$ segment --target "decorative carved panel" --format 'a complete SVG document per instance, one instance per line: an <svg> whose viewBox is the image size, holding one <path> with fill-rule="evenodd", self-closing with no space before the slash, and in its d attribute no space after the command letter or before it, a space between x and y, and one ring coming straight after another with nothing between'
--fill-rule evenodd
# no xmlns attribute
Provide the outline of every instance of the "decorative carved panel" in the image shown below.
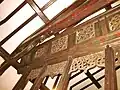
<svg viewBox="0 0 120 90"><path fill-rule="evenodd" d="M30 73L27 78L31 80L32 80L38 77L39 74L42 69L43 68L39 68L37 69L33 69Z"/></svg>
<svg viewBox="0 0 120 90"><path fill-rule="evenodd" d="M109 21L109 25L110 31L114 31L120 29L120 15L118 14L117 14L112 17L111 18Z"/></svg>
<svg viewBox="0 0 120 90"><path fill-rule="evenodd" d="M51 53L55 53L60 51L63 50L67 49L68 43L68 35L64 36L52 42Z"/></svg>
<svg viewBox="0 0 120 90"><path fill-rule="evenodd" d="M91 38L95 37L95 30L94 23L93 23L91 24L90 24L78 29L76 32L76 44L78 44L82 42Z"/></svg>
<svg viewBox="0 0 120 90"><path fill-rule="evenodd" d="M44 55L47 51L48 46L47 45L43 47L42 47L37 50L35 54L35 58L42 57L40 56Z"/></svg>
<svg viewBox="0 0 120 90"><path fill-rule="evenodd" d="M68 61L63 61L63 62L51 65L48 65L46 70L43 76L45 77L46 76L50 76L51 78L55 78L53 77L59 74L63 74L63 73Z"/></svg>
<svg viewBox="0 0 120 90"><path fill-rule="evenodd" d="M100 52L88 55L81 57L75 58L73 61L71 66L70 71L71 72L78 70L84 70L88 68L91 68L97 66L104 66L105 59L104 58L105 56L103 51L101 52Z"/></svg>

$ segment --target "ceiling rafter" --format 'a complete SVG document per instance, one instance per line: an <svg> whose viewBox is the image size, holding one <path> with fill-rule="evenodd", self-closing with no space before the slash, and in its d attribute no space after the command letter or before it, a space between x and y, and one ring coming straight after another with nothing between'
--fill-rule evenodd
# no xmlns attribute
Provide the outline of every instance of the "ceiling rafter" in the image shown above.
<svg viewBox="0 0 120 90"><path fill-rule="evenodd" d="M44 5L41 9L43 11L53 4L53 3L57 1L58 0L50 0L49 2Z"/></svg>
<svg viewBox="0 0 120 90"><path fill-rule="evenodd" d="M26 0L28 3L32 8L38 15L44 22L45 23L47 24L49 21L49 20L46 15L45 15L41 9L42 8L38 8L40 7L32 0Z"/></svg>
<svg viewBox="0 0 120 90"><path fill-rule="evenodd" d="M19 66L19 63L15 62L12 62L12 60L8 52L3 49L5 48L0 47L0 55L5 61L1 64L0 69L0 75L2 75L6 69L10 67L11 64L15 69L17 69L17 66Z"/></svg>
<svg viewBox="0 0 120 90"><path fill-rule="evenodd" d="M31 21L37 16L37 13L33 14L30 18L27 19L27 20L24 22L17 28L6 37L0 43L0 47L2 45L14 35L21 29ZM11 17L14 16L15 13L17 13L23 6L26 5L26 1L25 1L19 6L10 14L5 19L0 22L0 26L2 24L2 22L6 23ZM44 10L47 9L51 5L54 3L55 0L50 0L48 3L43 6L41 9L41 10ZM45 8L45 7L47 7ZM18 10L18 9L20 9ZM50 2L51 2L51 3ZM50 3L50 4L49 3ZM17 10L18 10L18 11Z"/></svg>
<svg viewBox="0 0 120 90"><path fill-rule="evenodd" d="M13 16L23 7L27 4L25 0L24 2L20 4L17 8L6 17L2 20L0 22L0 26L5 23Z"/></svg>
<svg viewBox="0 0 120 90"><path fill-rule="evenodd" d="M41 35L45 35L46 37L50 37L48 36L56 33L63 29L68 27L76 23L89 15L101 9L102 8L103 8L107 5L112 3L116 0L105 1L107 0L98 0L100 1L96 0L91 0L93 1L89 0L91 1L85 2L85 4L83 6L85 7L78 6L80 7L76 9L71 12L69 12L71 13L58 20L53 23L47 24L47 26L41 29L35 33L33 34L22 42L20 46L15 50L16 53L17 49L22 48L20 47L25 48L23 47L27 48L26 45L27 44L28 46L28 42L30 46L30 43L33 43L33 40L35 42L39 40ZM83 9L86 8L86 10ZM23 53L24 51L24 50L23 48ZM25 52L29 52L27 51L25 51ZM20 52L19 54L21 54ZM83 2L84 4L84 1ZM97 8L94 8L95 7ZM80 14L81 13L83 14Z"/></svg>

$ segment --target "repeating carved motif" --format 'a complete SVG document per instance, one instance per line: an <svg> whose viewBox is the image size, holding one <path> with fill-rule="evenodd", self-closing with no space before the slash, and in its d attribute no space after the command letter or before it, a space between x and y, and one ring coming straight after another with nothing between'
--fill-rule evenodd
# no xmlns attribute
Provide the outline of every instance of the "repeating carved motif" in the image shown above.
<svg viewBox="0 0 120 90"><path fill-rule="evenodd" d="M84 70L88 68L91 68L96 66L100 66L104 67L105 60L104 56L105 57L104 51L102 51L100 52L88 55L81 57L75 58L72 63L70 70L70 73L74 71L80 70Z"/></svg>
<svg viewBox="0 0 120 90"><path fill-rule="evenodd" d="M76 31L76 44L78 44L82 42L91 38L95 37L95 32L94 23L93 23L91 24L90 24L81 28Z"/></svg>
<svg viewBox="0 0 120 90"><path fill-rule="evenodd" d="M114 15L109 21L109 25L110 31L114 31L120 29L120 15L118 14Z"/></svg>
<svg viewBox="0 0 120 90"><path fill-rule="evenodd" d="M47 47L49 46L45 45L47 46L42 47L37 50L35 54L35 58L39 58L40 57L47 52Z"/></svg>
<svg viewBox="0 0 120 90"><path fill-rule="evenodd" d="M52 42L51 53L55 53L60 51L63 50L67 49L68 43L68 35L64 36Z"/></svg>
<svg viewBox="0 0 120 90"><path fill-rule="evenodd" d="M37 69L33 69L28 76L27 79L32 80L38 77L39 74L42 69L43 68L39 68Z"/></svg>
<svg viewBox="0 0 120 90"><path fill-rule="evenodd" d="M51 78L55 78L53 77L59 74L63 74L65 68L68 62L69 61L63 61L63 62L51 65L48 65L46 70L43 76L45 77L46 76L50 76Z"/></svg>

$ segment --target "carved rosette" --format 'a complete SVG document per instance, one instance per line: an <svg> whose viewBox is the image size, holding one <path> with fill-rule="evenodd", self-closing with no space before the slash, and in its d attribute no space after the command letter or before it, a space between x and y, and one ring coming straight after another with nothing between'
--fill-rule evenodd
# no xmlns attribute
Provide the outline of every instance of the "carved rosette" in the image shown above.
<svg viewBox="0 0 120 90"><path fill-rule="evenodd" d="M81 57L75 58L72 63L70 70L70 73L78 70L83 70L91 68L96 66L100 66L104 67L105 59L104 60L105 55L103 51L100 52L88 55Z"/></svg>
<svg viewBox="0 0 120 90"><path fill-rule="evenodd" d="M30 74L28 75L27 79L32 80L36 78L37 78L40 73L40 70L41 72L42 68L37 68L39 69L35 69L31 70Z"/></svg>
<svg viewBox="0 0 120 90"><path fill-rule="evenodd" d="M52 42L51 52L52 54L63 50L67 49L68 43L68 35L67 35L65 36L64 36Z"/></svg>
<svg viewBox="0 0 120 90"><path fill-rule="evenodd" d="M51 65L48 65L46 70L44 74L43 73L43 77L48 76L52 77L50 78L55 78L53 77L59 74L63 74L65 68L68 62L69 61L63 61L63 62Z"/></svg>
<svg viewBox="0 0 120 90"><path fill-rule="evenodd" d="M95 30L94 23L90 24L78 29L76 32L76 39L75 43L78 44L82 42L91 38L95 37Z"/></svg>
<svg viewBox="0 0 120 90"><path fill-rule="evenodd" d="M111 18L109 21L109 25L110 31L112 31L119 30L120 28L120 15L118 14L117 14L112 17Z"/></svg>

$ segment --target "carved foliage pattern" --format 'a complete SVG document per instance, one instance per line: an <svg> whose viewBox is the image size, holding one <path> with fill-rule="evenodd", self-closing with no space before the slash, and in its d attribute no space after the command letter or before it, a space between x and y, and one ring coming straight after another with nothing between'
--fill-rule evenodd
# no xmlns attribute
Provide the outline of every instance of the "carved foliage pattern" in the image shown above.
<svg viewBox="0 0 120 90"><path fill-rule="evenodd" d="M39 74L42 69L43 68L39 68L37 69L33 69L30 73L27 78L31 80L32 80L38 77Z"/></svg>
<svg viewBox="0 0 120 90"><path fill-rule="evenodd" d="M68 35L67 35L65 36L64 36L52 42L51 53L55 53L65 49L67 49L68 41Z"/></svg>
<svg viewBox="0 0 120 90"><path fill-rule="evenodd" d="M110 31L114 31L120 29L120 15L118 14L114 15L109 21L109 25Z"/></svg>
<svg viewBox="0 0 120 90"><path fill-rule="evenodd" d="M89 39L93 37L95 37L95 32L94 23L93 23L91 24L90 24L81 28L76 31L76 44L82 43L81 42Z"/></svg>
<svg viewBox="0 0 120 90"><path fill-rule="evenodd" d="M51 78L55 78L53 77L59 74L63 74L66 64L67 66L67 61L63 61L63 62L51 65L48 65L46 70L43 76L45 77L46 76L50 76Z"/></svg>
<svg viewBox="0 0 120 90"><path fill-rule="evenodd" d="M88 55L81 57L75 58L72 63L70 70L70 72L72 72L78 70L84 70L88 68L91 68L95 66L104 66L105 61L105 57L104 59L105 55L103 51L100 52Z"/></svg>

